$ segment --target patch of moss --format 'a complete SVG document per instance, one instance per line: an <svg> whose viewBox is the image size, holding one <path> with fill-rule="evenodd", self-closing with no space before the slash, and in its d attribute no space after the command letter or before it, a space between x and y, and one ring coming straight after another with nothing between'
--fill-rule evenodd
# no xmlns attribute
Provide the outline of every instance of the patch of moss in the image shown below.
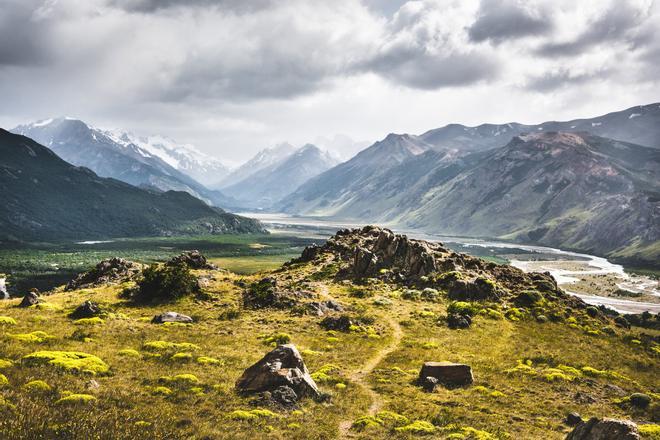
<svg viewBox="0 0 660 440"><path fill-rule="evenodd" d="M159 381L166 383L172 383L176 385L183 386L190 386L195 385L200 383L200 381L195 375L188 373L179 374L174 376L163 376L159 378Z"/></svg>
<svg viewBox="0 0 660 440"><path fill-rule="evenodd" d="M584 375L592 377L602 377L606 378L623 380L628 381L631 379L619 373L613 371L607 370L599 370L589 366L584 366L580 369Z"/></svg>
<svg viewBox="0 0 660 440"><path fill-rule="evenodd" d="M110 367L98 357L93 355L81 352L55 351L38 351L25 356L22 359L26 365L50 365L69 373L85 373L95 375L102 375L110 373Z"/></svg>
<svg viewBox="0 0 660 440"><path fill-rule="evenodd" d="M123 349L118 352L118 355L126 357L140 357L140 353L137 350L129 348L125 348L127 349Z"/></svg>
<svg viewBox="0 0 660 440"><path fill-rule="evenodd" d="M286 333L278 332L280 333L275 333L268 336L264 338L264 344L269 345L275 345L288 344L291 340L291 336Z"/></svg>
<svg viewBox="0 0 660 440"><path fill-rule="evenodd" d="M71 394L61 398L54 403L60 405L84 405L94 403L97 399L96 397L88 394Z"/></svg>
<svg viewBox="0 0 660 440"><path fill-rule="evenodd" d="M639 424L638 427L639 432L642 436L642 438L652 440L660 440L660 425L654 424Z"/></svg>
<svg viewBox="0 0 660 440"><path fill-rule="evenodd" d="M256 409L252 410L237 410L233 411L228 415L230 419L237 420L246 421L255 420L263 418L275 418L279 417L277 414L269 410L263 409Z"/></svg>
<svg viewBox="0 0 660 440"><path fill-rule="evenodd" d="M101 325L105 323L105 322L102 318L98 317L92 317L90 318L84 318L78 319L74 321L74 325L86 326Z"/></svg>
<svg viewBox="0 0 660 440"><path fill-rule="evenodd" d="M170 388L163 386L157 386L152 389L151 392L153 395L157 395L168 396L172 394L173 394L173 392Z"/></svg>
<svg viewBox="0 0 660 440"><path fill-rule="evenodd" d="M0 359L0 369L8 368L12 366L13 366L13 361L5 359Z"/></svg>
<svg viewBox="0 0 660 440"><path fill-rule="evenodd" d="M176 351L180 350L193 351L201 349L198 345L192 343L186 342L177 343L166 341L158 340L160 341L152 341L146 342L143 346L145 350L152 351Z"/></svg>
<svg viewBox="0 0 660 440"><path fill-rule="evenodd" d="M419 420L415 420L415 421L407 425L395 428L395 431L400 432L412 433L417 434L430 434L436 432L436 427L432 423L425 421Z"/></svg>
<svg viewBox="0 0 660 440"><path fill-rule="evenodd" d="M305 349L300 352L302 356L319 356L323 354L322 352L309 349Z"/></svg>
<svg viewBox="0 0 660 440"><path fill-rule="evenodd" d="M410 422L408 418L402 415L389 411L381 411L376 414L364 416L359 418L353 423L352 428L357 430L361 430L378 427L386 427L391 428L404 426L410 424Z"/></svg>
<svg viewBox="0 0 660 440"><path fill-rule="evenodd" d="M193 357L194 356L190 353L186 352L180 352L173 354L170 358L171 360L176 361L181 361L183 362L192 361Z"/></svg>
<svg viewBox="0 0 660 440"><path fill-rule="evenodd" d="M30 333L16 334L8 334L7 336L18 341L30 343L42 343L46 342L55 338L54 336L47 333L43 331L35 331Z"/></svg>
<svg viewBox="0 0 660 440"><path fill-rule="evenodd" d="M33 380L23 385L24 389L30 392L48 392L52 390L51 386L49 384L42 380Z"/></svg>
<svg viewBox="0 0 660 440"><path fill-rule="evenodd" d="M337 383L340 379L332 376L332 372L333 373L339 370L339 366L332 364L326 364L321 367L313 373L311 375L312 379L317 382L322 383Z"/></svg>
<svg viewBox="0 0 660 440"><path fill-rule="evenodd" d="M15 319L11 317L5 316L0 316L0 325L16 325L17 323Z"/></svg>
<svg viewBox="0 0 660 440"><path fill-rule="evenodd" d="M196 362L203 365L221 365L223 362L221 360L214 358L205 356L201 356L196 359Z"/></svg>
<svg viewBox="0 0 660 440"><path fill-rule="evenodd" d="M1 374L0 375L0 387L4 386L9 384L9 381L5 375Z"/></svg>
<svg viewBox="0 0 660 440"><path fill-rule="evenodd" d="M481 306L475 303L459 301L456 301L449 304L447 311L450 314L457 314L465 316L473 316L479 313Z"/></svg>

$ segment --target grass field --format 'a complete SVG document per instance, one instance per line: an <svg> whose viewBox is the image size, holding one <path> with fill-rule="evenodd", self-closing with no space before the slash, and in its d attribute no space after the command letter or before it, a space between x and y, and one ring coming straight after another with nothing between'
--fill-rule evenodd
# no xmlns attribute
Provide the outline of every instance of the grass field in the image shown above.
<svg viewBox="0 0 660 440"><path fill-rule="evenodd" d="M239 273L250 273L260 270L272 269L294 256L299 255L303 248L316 240L285 235L265 234L263 235L214 235L183 237L157 237L126 239L120 239L107 243L87 244L65 243L40 243L12 247L6 244L0 246L0 272L9 276L7 281L12 292L17 294L33 287L45 291L62 284L73 278L75 274L88 269L103 259L114 256L145 263L164 261L186 250L197 249L219 264Z"/></svg>

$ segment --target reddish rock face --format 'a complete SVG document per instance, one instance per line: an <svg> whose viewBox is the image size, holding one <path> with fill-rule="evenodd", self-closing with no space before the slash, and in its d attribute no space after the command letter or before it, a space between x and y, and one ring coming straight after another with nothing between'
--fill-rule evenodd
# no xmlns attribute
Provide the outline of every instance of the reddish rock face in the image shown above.
<svg viewBox="0 0 660 440"><path fill-rule="evenodd" d="M446 362L425 362L420 372L419 379L420 383L424 382L428 376L434 378L440 383L447 386L462 386L471 384L474 381L471 368L469 365Z"/></svg>

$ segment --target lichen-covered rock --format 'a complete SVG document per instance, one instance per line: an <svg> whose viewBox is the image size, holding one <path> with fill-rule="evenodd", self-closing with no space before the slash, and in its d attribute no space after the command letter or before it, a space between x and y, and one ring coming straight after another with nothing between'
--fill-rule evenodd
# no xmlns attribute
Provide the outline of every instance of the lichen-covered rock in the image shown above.
<svg viewBox="0 0 660 440"><path fill-rule="evenodd" d="M349 316L345 315L339 316L329 316L325 318L320 322L320 326L326 330L333 330L337 331L348 332L353 323Z"/></svg>
<svg viewBox="0 0 660 440"><path fill-rule="evenodd" d="M82 288L110 283L118 283L130 280L137 276L140 272L142 266L137 263L120 258L114 257L100 262L92 269L78 275L66 285L65 290L74 290Z"/></svg>
<svg viewBox="0 0 660 440"><path fill-rule="evenodd" d="M422 384L426 381L426 378L431 377L437 379L438 382L446 386L462 386L471 384L474 381L471 367L465 364L452 363L448 362L425 362L422 367L419 374L419 383Z"/></svg>
<svg viewBox="0 0 660 440"><path fill-rule="evenodd" d="M636 424L630 421L605 418L601 419L594 417L587 421L579 423L566 438L566 440L639 440L640 436Z"/></svg>
<svg viewBox="0 0 660 440"><path fill-rule="evenodd" d="M173 258L166 263L168 265L174 265L183 264L187 265L191 269L203 269L214 270L218 267L208 262L206 258L200 251L196 250L189 250L191 251L186 251L179 255Z"/></svg>
<svg viewBox="0 0 660 440"><path fill-rule="evenodd" d="M319 398L320 393L316 384L312 378L300 354L295 346L291 344L287 344L278 346L253 365L245 370L236 383L236 388L241 392L249 394L268 391L272 392L282 386L290 387L299 398L308 397Z"/></svg>
<svg viewBox="0 0 660 440"><path fill-rule="evenodd" d="M467 315L455 314L456 313L447 315L447 324L450 329L465 329L470 327L472 323L471 317Z"/></svg>
<svg viewBox="0 0 660 440"><path fill-rule="evenodd" d="M158 324L162 324L167 322L178 323L192 323L193 319L189 316L171 311L170 311L157 315L151 320L151 323Z"/></svg>

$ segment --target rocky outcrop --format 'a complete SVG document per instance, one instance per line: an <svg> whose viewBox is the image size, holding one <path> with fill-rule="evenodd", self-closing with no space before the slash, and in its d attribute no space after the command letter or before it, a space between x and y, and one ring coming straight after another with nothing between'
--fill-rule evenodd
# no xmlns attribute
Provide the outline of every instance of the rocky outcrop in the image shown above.
<svg viewBox="0 0 660 440"><path fill-rule="evenodd" d="M478 277L473 281L455 280L450 286L448 293L450 299L458 301L470 301L493 300L498 299L501 294L495 283L489 279Z"/></svg>
<svg viewBox="0 0 660 440"><path fill-rule="evenodd" d="M333 300L325 300L327 301L313 302L307 303L306 307L311 314L318 316L323 316L329 313L336 312L341 312L345 309L337 302Z"/></svg>
<svg viewBox="0 0 660 440"><path fill-rule="evenodd" d="M191 251L186 251L179 255L169 260L166 264L171 265L185 264L191 269L201 270L202 269L212 270L216 270L218 267L212 264L207 261L206 257L197 250L189 250Z"/></svg>
<svg viewBox="0 0 660 440"><path fill-rule="evenodd" d="M292 343L278 346L253 365L245 370L236 383L237 391L247 394L265 392L272 392L283 386L288 387L294 391L297 398L310 397L317 398L321 396L316 384L312 378L297 348Z"/></svg>
<svg viewBox="0 0 660 440"><path fill-rule="evenodd" d="M630 421L620 420L605 418L601 419L594 417L587 421L579 423L566 438L566 440L639 440L640 436L636 424Z"/></svg>
<svg viewBox="0 0 660 440"><path fill-rule="evenodd" d="M120 258L116 257L104 260L99 263L92 269L78 275L65 286L66 291L101 285L109 283L118 283L130 280L137 276L140 272L141 268L140 264Z"/></svg>
<svg viewBox="0 0 660 440"><path fill-rule="evenodd" d="M102 309L97 303L87 300L77 307L74 311L69 314L69 317L73 319L79 319L95 317L104 315L105 313Z"/></svg>
<svg viewBox="0 0 660 440"><path fill-rule="evenodd" d="M158 324L162 324L167 322L174 323L192 323L193 319L189 316L178 313L173 311L170 311L154 316L150 323Z"/></svg>
<svg viewBox="0 0 660 440"><path fill-rule="evenodd" d="M442 384L448 387L463 386L471 384L474 381L470 365L446 362L425 362L420 370L418 382L423 386L430 381L426 378L432 378L436 379L438 383Z"/></svg>

